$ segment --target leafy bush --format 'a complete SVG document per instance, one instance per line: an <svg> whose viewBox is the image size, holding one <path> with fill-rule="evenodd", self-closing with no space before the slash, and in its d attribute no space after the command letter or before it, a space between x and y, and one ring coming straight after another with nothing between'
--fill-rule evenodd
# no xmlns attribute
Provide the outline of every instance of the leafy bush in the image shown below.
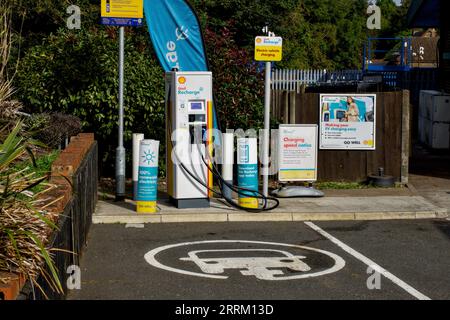
<svg viewBox="0 0 450 320"><path fill-rule="evenodd" d="M57 113L41 113L33 114L27 119L25 123L29 132L32 134L33 138L43 143L48 147L57 149L65 142L65 139L76 135L81 132L81 123L79 118L75 116L56 112Z"/></svg>
<svg viewBox="0 0 450 320"><path fill-rule="evenodd" d="M29 276L31 281L42 290L36 281L37 276L42 275L53 289L58 292L62 292L62 286L50 253L50 249L46 247L51 231L57 227L54 223L56 219L55 214L39 210L39 200L36 193L29 192L42 183L46 178L42 173L28 167L14 170L13 164L17 166L17 161L21 159L30 145L28 141L19 135L23 125L19 122L6 138L0 140L0 271L20 273ZM49 165L47 158L40 164L42 168ZM45 263L49 268L51 275L44 270ZM47 188L40 193L46 193ZM0 278L0 282L7 280Z"/></svg>
<svg viewBox="0 0 450 320"><path fill-rule="evenodd" d="M25 106L25 111L32 113L57 112L71 114L80 118L83 130L95 132L100 146L100 154L104 163L102 174L113 174L115 150L117 145L118 97L118 47L116 29L110 28L99 29L74 31L60 30L44 39L43 43L28 49L21 62L17 77L18 97ZM258 73L257 66L253 61L251 52L239 48L233 39L233 33L224 27L219 35L210 30L206 34L206 43L212 70L214 74L216 102L223 128L241 128L260 127L263 119L263 74ZM150 50L150 39L140 31L127 30L125 77L125 144L129 151L131 147L132 132L142 132L148 137L162 141L161 157L164 157L165 125L164 100L164 74ZM53 146L58 143L58 137L53 138L49 129L42 133L41 138L46 143ZM45 116L41 115L33 119L39 122ZM129 164L131 154L127 153ZM165 167L161 166L162 174ZM55 144L50 143L55 138Z"/></svg>
<svg viewBox="0 0 450 320"><path fill-rule="evenodd" d="M234 33L229 28L225 27L221 29L220 33L216 33L208 28L205 34L205 39L210 66L213 73L214 83L215 102L221 122L222 128L237 129L261 128L263 124L264 74L257 71L258 64L254 63L253 59L252 52L238 47L234 40Z"/></svg>
<svg viewBox="0 0 450 320"><path fill-rule="evenodd" d="M81 119L83 130L94 132L99 141L101 156L110 169L113 165L117 138L118 108L118 42L116 38L116 29L110 28L103 29L72 31L60 30L46 38L41 45L35 46L28 50L22 60L17 77L18 96L29 112L60 112L75 115ZM141 45L141 37L133 38L133 34L126 37L125 90L124 95L125 113L124 126L125 143L130 147L133 132L141 132L155 139L164 139L164 89L163 72L147 48Z"/></svg>

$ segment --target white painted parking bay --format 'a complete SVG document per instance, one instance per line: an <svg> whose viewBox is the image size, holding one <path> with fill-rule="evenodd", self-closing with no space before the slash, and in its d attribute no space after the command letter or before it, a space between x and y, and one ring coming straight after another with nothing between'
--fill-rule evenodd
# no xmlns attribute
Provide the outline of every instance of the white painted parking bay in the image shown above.
<svg viewBox="0 0 450 320"><path fill-rule="evenodd" d="M191 224L146 224L138 227L119 225L97 225L93 226L86 251L81 261L82 275L82 290L70 292L69 299L233 299L237 300L268 299L294 300L313 299L365 299L369 300L392 299L449 299L448 260L431 258L432 251L425 244L432 239L440 255L448 247L450 223L444 219L438 224L423 221L314 223L306 222L197 223ZM418 228L431 230L433 235L416 233ZM428 261L425 265L420 257L425 257ZM437 291L437 283L444 286Z"/></svg>

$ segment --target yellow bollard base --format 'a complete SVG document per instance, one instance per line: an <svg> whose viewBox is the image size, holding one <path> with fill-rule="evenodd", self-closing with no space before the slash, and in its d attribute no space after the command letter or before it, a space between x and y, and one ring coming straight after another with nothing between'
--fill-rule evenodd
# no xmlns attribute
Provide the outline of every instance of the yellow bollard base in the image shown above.
<svg viewBox="0 0 450 320"><path fill-rule="evenodd" d="M157 213L157 202L155 201L138 201L137 203L136 210L138 214L153 214Z"/></svg>
<svg viewBox="0 0 450 320"><path fill-rule="evenodd" d="M239 198L239 200L238 202L240 206L247 208L253 209L257 209L258 207L258 199L256 198Z"/></svg>

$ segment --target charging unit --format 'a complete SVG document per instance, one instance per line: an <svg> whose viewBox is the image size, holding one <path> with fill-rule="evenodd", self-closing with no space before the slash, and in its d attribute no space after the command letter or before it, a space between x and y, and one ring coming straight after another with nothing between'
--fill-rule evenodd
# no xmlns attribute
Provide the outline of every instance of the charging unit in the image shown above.
<svg viewBox="0 0 450 320"><path fill-rule="evenodd" d="M191 208L204 208L209 207L211 194L208 188L212 188L213 182L212 174L207 166L211 165L209 159L212 152L212 129L213 123L212 96L212 72L188 72L172 71L166 73L166 122L167 146L166 150L167 180L167 189L170 200L178 209Z"/></svg>

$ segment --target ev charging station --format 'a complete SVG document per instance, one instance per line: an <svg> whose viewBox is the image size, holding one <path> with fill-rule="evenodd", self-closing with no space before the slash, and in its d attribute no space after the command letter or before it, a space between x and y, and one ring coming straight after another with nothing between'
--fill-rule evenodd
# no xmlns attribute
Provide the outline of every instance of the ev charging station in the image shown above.
<svg viewBox="0 0 450 320"><path fill-rule="evenodd" d="M211 164L213 116L212 103L213 98L212 87L212 72L186 72L172 71L166 73L166 133L167 144L166 153L167 175L167 189L170 200L178 209L189 208L206 208L210 206L210 190L213 184L212 172L208 168Z"/></svg>
<svg viewBox="0 0 450 320"><path fill-rule="evenodd" d="M209 208L213 193L222 198L230 207L251 212L269 211L278 207L280 201L268 195L269 136L270 122L270 87L271 61L280 61L282 57L282 37L276 37L265 27L265 32L270 37L256 37L255 42L255 60L266 62L265 106L264 119L265 127L262 152L263 191L259 192L257 151L256 140L248 139L238 141L237 186L233 184L235 145L235 134L225 133L218 138L222 163L213 160L213 138L214 122L218 123L213 104L213 78L208 66L199 19L187 1L148 0L148 1L136 0L137 6L132 1L118 0L123 5L119 6L108 5L110 0L102 0L102 24L120 26L119 75L119 137L116 160L116 200L125 200L125 149L123 145L124 123L123 85L124 53L124 26L129 25L135 26L142 25L144 9L150 37L160 64L166 72L165 82L166 86L165 104L166 120L166 174L167 192L170 200L178 209L191 208ZM135 134L133 141L133 196L137 203L137 213L158 213L160 209L157 204L158 164L159 141L145 140L143 134ZM217 183L218 189L213 189L213 177ZM115 8L121 8L122 12L113 12ZM223 165L221 174L217 164ZM239 199L237 203L233 198L236 194ZM126 10L133 13L124 15Z"/></svg>
<svg viewBox="0 0 450 320"><path fill-rule="evenodd" d="M213 157L213 122L214 118L213 109L213 78L211 72L183 72L175 70L166 73L165 77L166 143L166 178L167 192L170 201L177 209L202 208L209 208L213 193L220 195L229 205L240 210L255 212L269 211L277 207L279 203L277 199L265 196L258 191L258 179L256 139L244 139L236 144L241 156L238 162L238 187L233 183L234 134L227 133L222 135L223 143L219 152L224 160L221 175ZM140 173L145 164L141 164L143 158L148 161L148 154L143 154L141 149L138 156L133 162L135 167L139 159L139 178L137 182L137 193L138 213L157 213L155 179L158 170L153 169L150 179ZM142 142L138 145L137 140L142 136L135 135L136 148L142 149ZM213 178L217 180L219 190L213 190ZM237 194L239 198L238 204L233 199L233 192ZM157 154L153 147L151 154ZM142 196L146 191L150 196ZM149 183L140 182L141 178ZM269 206L269 200L275 204Z"/></svg>

